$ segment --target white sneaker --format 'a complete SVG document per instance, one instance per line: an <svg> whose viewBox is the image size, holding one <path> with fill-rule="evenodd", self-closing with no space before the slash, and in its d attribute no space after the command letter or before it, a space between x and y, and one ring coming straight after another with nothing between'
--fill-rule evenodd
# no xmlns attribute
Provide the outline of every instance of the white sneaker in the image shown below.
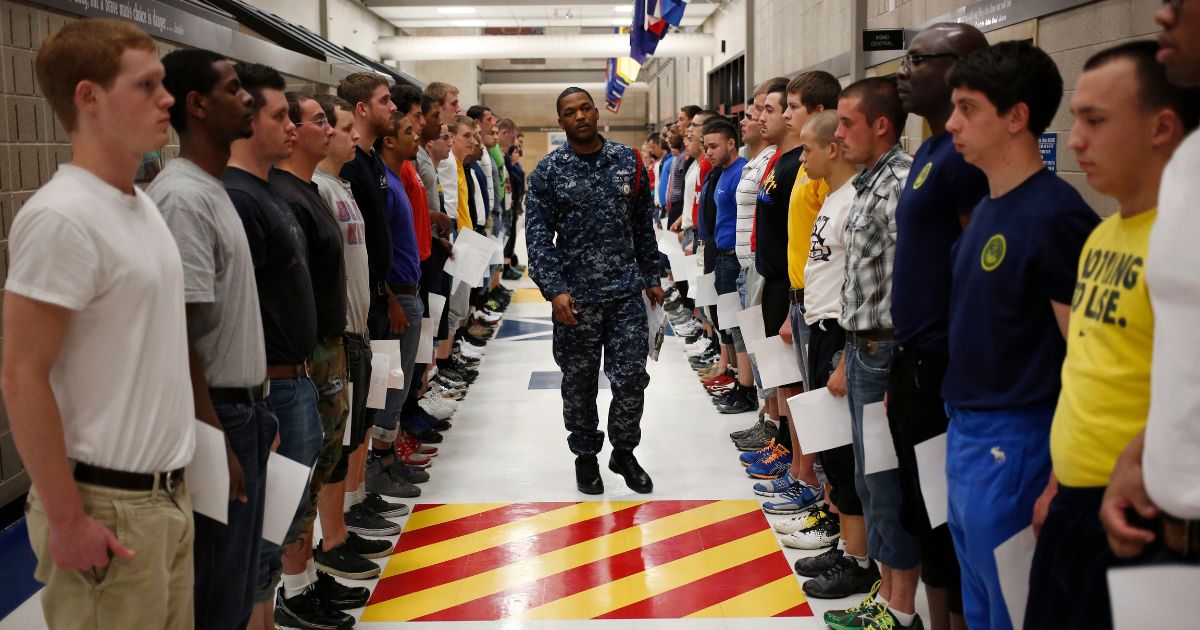
<svg viewBox="0 0 1200 630"><path fill-rule="evenodd" d="M430 390L434 396L439 396L445 399L453 401L458 401L465 397L465 393L459 390L454 390L446 387L438 383L432 383L430 386Z"/></svg>
<svg viewBox="0 0 1200 630"><path fill-rule="evenodd" d="M442 404L435 400L426 398L419 399L418 405L427 413L440 420L445 420L454 415L454 410Z"/></svg>
<svg viewBox="0 0 1200 630"><path fill-rule="evenodd" d="M697 357L703 355L708 352L709 349L712 344L707 338L703 338L703 342L698 342L697 346L689 350L685 348L685 354L690 357Z"/></svg>
<svg viewBox="0 0 1200 630"><path fill-rule="evenodd" d="M486 353L486 347L477 347L469 343L465 343L460 341L457 345L460 353L467 357L477 359L482 358Z"/></svg>
<svg viewBox="0 0 1200 630"><path fill-rule="evenodd" d="M695 334L701 330L700 325L690 321L680 325L672 325L674 331L678 336L685 337Z"/></svg>
<svg viewBox="0 0 1200 630"><path fill-rule="evenodd" d="M786 519L781 520L774 523L773 528L777 533L787 535L809 528L817 524L819 512L824 508L818 504Z"/></svg>
<svg viewBox="0 0 1200 630"><path fill-rule="evenodd" d="M826 513L811 527L781 537L781 542L784 546L795 549L812 550L822 549L836 544L840 536L840 530L838 523L832 515Z"/></svg>

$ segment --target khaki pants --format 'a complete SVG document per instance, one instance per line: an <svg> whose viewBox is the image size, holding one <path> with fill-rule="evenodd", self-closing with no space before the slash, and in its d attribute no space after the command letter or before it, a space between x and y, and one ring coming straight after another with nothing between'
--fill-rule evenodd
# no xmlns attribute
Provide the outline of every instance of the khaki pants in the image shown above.
<svg viewBox="0 0 1200 630"><path fill-rule="evenodd" d="M54 564L49 547L49 523L40 499L35 490L30 490L27 508L27 523L32 547L38 560L34 578L45 584L41 599L45 618L50 630L121 630L138 629L189 630L194 626L193 597L193 522L192 507L185 483L172 494L163 489L148 492L120 490L78 483L85 513L114 532L122 544L136 552L131 559L114 558L106 568L93 571L64 571Z"/></svg>

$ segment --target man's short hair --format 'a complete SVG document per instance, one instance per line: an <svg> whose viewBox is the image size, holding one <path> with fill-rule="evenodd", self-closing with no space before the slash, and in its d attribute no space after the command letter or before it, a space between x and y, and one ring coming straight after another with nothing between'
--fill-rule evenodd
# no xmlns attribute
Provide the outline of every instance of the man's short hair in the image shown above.
<svg viewBox="0 0 1200 630"><path fill-rule="evenodd" d="M92 81L107 89L119 73L124 50L133 49L156 52L155 42L142 30L128 22L111 19L84 19L67 23L42 43L37 55L35 69L37 81L55 113L69 133L75 129L78 114L74 101L76 87L82 81Z"/></svg>
<svg viewBox="0 0 1200 630"><path fill-rule="evenodd" d="M168 54L161 59L165 70L164 86L174 99L173 105L169 108L170 122L178 133L185 133L187 125L187 95L194 91L203 96L210 96L221 76L214 67L214 63L228 59L218 53L201 49L179 49Z"/></svg>
<svg viewBox="0 0 1200 630"><path fill-rule="evenodd" d="M711 134L720 134L727 140L734 140L736 143L739 139L739 135L736 127L729 120L722 116L717 116L705 122L701 131L701 136L705 136Z"/></svg>
<svg viewBox="0 0 1200 630"><path fill-rule="evenodd" d="M474 128L478 126L477 122L473 119L464 115L458 115L451 121L445 122L451 134L457 134L459 129L463 126L466 126Z"/></svg>
<svg viewBox="0 0 1200 630"><path fill-rule="evenodd" d="M422 93L421 98L421 111L423 115L428 115L432 111L433 107L437 104L434 100L426 94Z"/></svg>
<svg viewBox="0 0 1200 630"><path fill-rule="evenodd" d="M398 111L403 115L408 115L414 105L420 107L423 96L422 92L417 88L410 85L397 83L390 88L390 96Z"/></svg>
<svg viewBox="0 0 1200 630"><path fill-rule="evenodd" d="M753 94L754 97L771 93L772 92L786 92L789 81L788 77L774 77L763 82L757 86ZM750 102L754 102L752 98Z"/></svg>
<svg viewBox="0 0 1200 630"><path fill-rule="evenodd" d="M767 88L763 93L768 96L772 94L779 94L781 102L786 106L788 81L784 80L779 82L768 82L770 83Z"/></svg>
<svg viewBox="0 0 1200 630"><path fill-rule="evenodd" d="M802 73L789 82L786 89L789 94L799 94L801 98L801 103L809 113L815 112L818 106L828 109L836 109L838 100L842 90L841 85L835 76L827 72L818 70Z"/></svg>
<svg viewBox="0 0 1200 630"><path fill-rule="evenodd" d="M1156 55L1159 49L1157 42L1150 40L1142 40L1122 44L1102 50L1091 57L1084 65L1084 71L1090 71L1119 60L1125 59L1133 63L1138 89L1138 98L1141 106L1147 109L1169 108L1179 116L1185 133L1192 131L1200 124L1200 90L1181 88L1172 85L1167 78L1165 67L1156 61Z"/></svg>
<svg viewBox="0 0 1200 630"><path fill-rule="evenodd" d="M489 107L476 104L467 109L467 116L476 120L481 120L485 117L485 113L492 111Z"/></svg>
<svg viewBox="0 0 1200 630"><path fill-rule="evenodd" d="M265 103L263 89L271 89L281 91L286 91L286 83L281 74L272 67L257 63L239 62L234 66L243 88L254 98L253 109L255 115Z"/></svg>
<svg viewBox="0 0 1200 630"><path fill-rule="evenodd" d="M695 105L687 105L680 108L680 112L684 113L685 116L689 119L693 118L702 111L702 107Z"/></svg>
<svg viewBox="0 0 1200 630"><path fill-rule="evenodd" d="M359 102L364 103L369 101L379 85L387 86L388 82L381 76L373 73L359 72L346 77L339 83L336 94L356 107Z"/></svg>
<svg viewBox="0 0 1200 630"><path fill-rule="evenodd" d="M285 93L285 97L288 105L288 115L290 120L295 124L299 124L302 122L301 111L301 107L303 103L314 99L311 94L303 92L294 92L290 91ZM332 126L336 121L336 117L327 117L328 121Z"/></svg>
<svg viewBox="0 0 1200 630"><path fill-rule="evenodd" d="M827 146L836 142L835 134L839 123L838 117L835 109L825 109L824 111L818 112L811 115L803 127L803 131L811 133L818 142L823 146Z"/></svg>
<svg viewBox="0 0 1200 630"><path fill-rule="evenodd" d="M353 106L344 99L335 95L327 94L319 94L314 97L322 109L330 125L337 126L337 110L341 110L353 113Z"/></svg>
<svg viewBox="0 0 1200 630"><path fill-rule="evenodd" d="M508 118L501 118L496 124L497 129L503 131L518 131L518 125L512 119Z"/></svg>
<svg viewBox="0 0 1200 630"><path fill-rule="evenodd" d="M459 89L453 85L443 82L435 81L430 83L425 87L424 94L433 99L439 105L443 103L449 94L459 94Z"/></svg>
<svg viewBox="0 0 1200 630"><path fill-rule="evenodd" d="M595 101L591 94L583 88L571 86L562 91L556 100L556 111L561 115L561 103L563 99L569 96L580 93L585 94L594 107Z"/></svg>
<svg viewBox="0 0 1200 630"><path fill-rule="evenodd" d="M894 140L900 138L908 114L904 110L898 94L897 85L893 80L880 77L872 77L855 82L841 92L840 99L859 98L859 109L865 114L868 124L872 124L881 117L887 119L894 133Z"/></svg>
<svg viewBox="0 0 1200 630"><path fill-rule="evenodd" d="M951 89L964 88L983 93L1001 115L1007 113L1018 103L1025 103L1029 109L1028 129L1035 137L1044 132L1055 116L1063 95L1063 80L1053 60L1043 51L1027 42L1006 41L973 52L955 62L947 76L947 83Z"/></svg>
<svg viewBox="0 0 1200 630"><path fill-rule="evenodd" d="M712 118L717 117L721 117L721 114L714 110L706 109L697 112L692 116L693 122L696 117L703 116L706 120Z"/></svg>

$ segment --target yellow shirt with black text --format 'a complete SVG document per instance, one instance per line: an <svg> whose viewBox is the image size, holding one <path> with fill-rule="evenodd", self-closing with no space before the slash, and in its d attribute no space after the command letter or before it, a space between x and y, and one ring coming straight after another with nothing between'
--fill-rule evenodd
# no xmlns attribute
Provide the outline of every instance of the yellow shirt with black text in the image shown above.
<svg viewBox="0 0 1200 630"><path fill-rule="evenodd" d="M796 289L805 288L804 272L809 256L811 245L811 236L814 224L821 208L830 192L828 185L824 179L813 180L809 178L803 165L799 169L789 200L788 221L788 270L791 288Z"/></svg>

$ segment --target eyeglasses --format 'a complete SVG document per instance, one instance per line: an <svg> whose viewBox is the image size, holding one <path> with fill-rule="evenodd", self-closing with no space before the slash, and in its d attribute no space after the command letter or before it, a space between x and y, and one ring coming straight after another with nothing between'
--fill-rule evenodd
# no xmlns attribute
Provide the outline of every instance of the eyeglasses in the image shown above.
<svg viewBox="0 0 1200 630"><path fill-rule="evenodd" d="M296 123L297 127L310 124L313 124L320 128L324 128L330 126L327 118L323 114L316 116L313 120Z"/></svg>
<svg viewBox="0 0 1200 630"><path fill-rule="evenodd" d="M910 67L916 67L931 59L942 58L950 58L957 59L959 55L952 53L929 53L923 54L919 53L915 54L910 54L905 55L902 59L902 63Z"/></svg>

